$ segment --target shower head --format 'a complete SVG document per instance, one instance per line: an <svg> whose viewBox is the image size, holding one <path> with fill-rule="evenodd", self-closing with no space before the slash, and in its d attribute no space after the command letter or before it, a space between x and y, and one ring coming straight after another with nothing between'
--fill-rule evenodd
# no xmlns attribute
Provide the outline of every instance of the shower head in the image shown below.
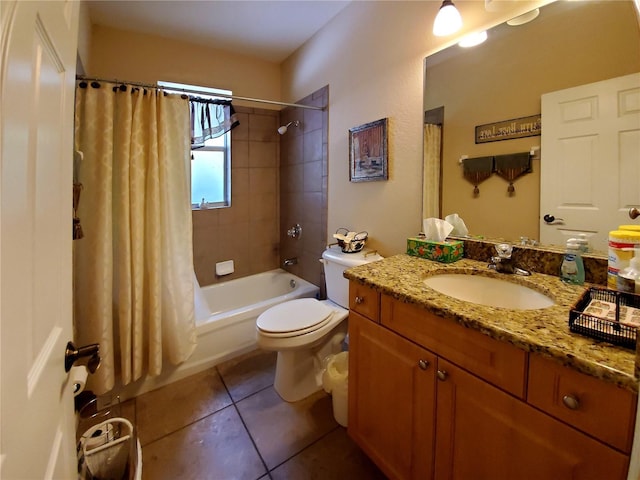
<svg viewBox="0 0 640 480"><path fill-rule="evenodd" d="M284 125L278 128L277 132L281 135L285 134L290 126L292 125L296 127L299 127L300 123L298 120L290 122L286 125Z"/></svg>

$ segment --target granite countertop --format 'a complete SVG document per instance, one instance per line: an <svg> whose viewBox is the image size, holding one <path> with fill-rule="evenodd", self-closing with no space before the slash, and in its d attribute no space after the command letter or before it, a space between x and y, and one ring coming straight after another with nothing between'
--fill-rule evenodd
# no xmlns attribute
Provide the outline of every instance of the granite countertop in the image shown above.
<svg viewBox="0 0 640 480"><path fill-rule="evenodd" d="M566 285L556 276L534 273L530 276L522 276L501 274L487 268L487 263L465 258L450 264L440 263L403 254L399 254L382 260L347 269L344 276L404 302L417 305L443 318L480 331L493 338L510 343L523 350L538 353L582 372L638 393L638 380L635 375L635 351L594 340L569 331L568 321L570 309L584 292L587 286ZM534 288L554 299L555 305L544 309L528 310L513 310L470 303L439 293L424 284L423 280L428 276L440 273L466 273L497 277Z"/></svg>

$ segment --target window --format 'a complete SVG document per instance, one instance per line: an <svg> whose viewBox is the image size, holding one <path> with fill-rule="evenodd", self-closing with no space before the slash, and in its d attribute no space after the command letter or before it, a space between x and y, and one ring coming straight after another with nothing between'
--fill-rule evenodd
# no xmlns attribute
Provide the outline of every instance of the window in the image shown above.
<svg viewBox="0 0 640 480"><path fill-rule="evenodd" d="M203 209L227 207L231 206L231 135L230 131L216 138L206 140L203 147L192 150L190 166L191 178L191 199L192 209ZM198 98L222 99L227 97L216 96L215 94L231 95L231 91L178 83L159 81L158 85L163 86L167 92L184 93L184 90L197 90L201 92L209 92L212 94L197 93Z"/></svg>

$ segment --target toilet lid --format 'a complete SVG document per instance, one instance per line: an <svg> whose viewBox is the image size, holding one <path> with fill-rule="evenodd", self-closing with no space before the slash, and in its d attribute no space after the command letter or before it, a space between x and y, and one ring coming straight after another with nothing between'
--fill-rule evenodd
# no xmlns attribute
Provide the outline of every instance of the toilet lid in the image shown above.
<svg viewBox="0 0 640 480"><path fill-rule="evenodd" d="M331 308L315 299L311 298L303 298L284 302L272 307L260 315L257 320L257 327L262 331L276 334L281 333L289 333L312 330L320 324L324 324L334 311Z"/></svg>

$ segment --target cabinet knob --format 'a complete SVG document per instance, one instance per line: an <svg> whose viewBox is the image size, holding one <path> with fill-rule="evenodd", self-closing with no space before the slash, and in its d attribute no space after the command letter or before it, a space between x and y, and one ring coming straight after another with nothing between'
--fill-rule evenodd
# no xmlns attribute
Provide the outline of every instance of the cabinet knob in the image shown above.
<svg viewBox="0 0 640 480"><path fill-rule="evenodd" d="M364 303L364 298L359 296L358 296L355 297L355 302L356 304L360 304Z"/></svg>
<svg viewBox="0 0 640 480"><path fill-rule="evenodd" d="M426 360L421 359L418 361L418 365L420 369L425 370L428 368L429 364L430 363Z"/></svg>
<svg viewBox="0 0 640 480"><path fill-rule="evenodd" d="M444 381L448 378L448 373L444 370L438 370L437 372L437 376L439 380Z"/></svg>
<svg viewBox="0 0 640 480"><path fill-rule="evenodd" d="M573 395L564 395L562 399L564 405L568 408L572 410L576 410L579 408L580 404L578 398Z"/></svg>

